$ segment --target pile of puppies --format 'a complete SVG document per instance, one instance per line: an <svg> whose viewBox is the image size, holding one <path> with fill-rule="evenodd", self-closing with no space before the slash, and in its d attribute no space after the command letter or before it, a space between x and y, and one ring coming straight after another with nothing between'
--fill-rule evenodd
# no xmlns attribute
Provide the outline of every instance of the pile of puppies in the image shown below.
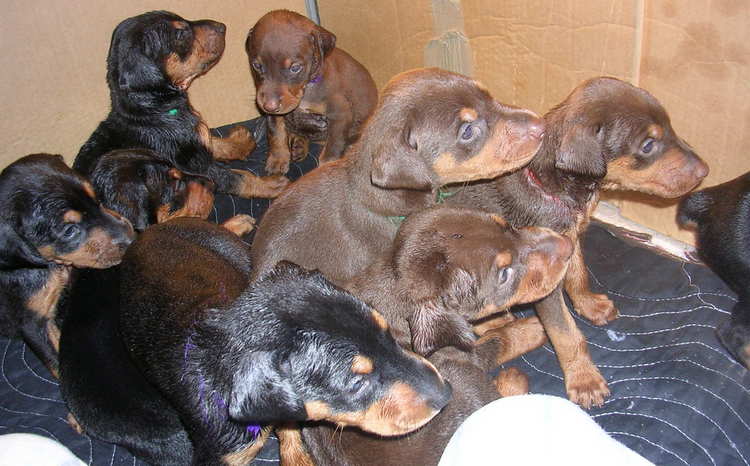
<svg viewBox="0 0 750 466"><path fill-rule="evenodd" d="M687 194L708 174L708 168L674 132L664 108L648 92L613 78L588 79L543 117L495 101L484 87L467 77L435 69L412 70L393 77L379 96L367 69L335 45L336 36L294 12L273 11L261 18L248 34L245 44L260 110L266 114L270 148L263 177L227 166L227 161L246 159L256 145L247 129L238 126L225 138L216 138L187 100L190 83L215 65L224 51L224 25L211 20L189 21L163 10L123 20L113 33L107 65L112 110L81 148L71 171L58 156L40 154L24 157L0 173L2 248L0 325L9 334L21 336L59 379L74 425L93 436L122 445L153 464L248 464L273 428L278 433L284 464L435 464L453 431L468 414L503 394L526 392L525 375L510 369L491 380L489 370L551 340L560 361L569 398L585 407L602 404L609 392L563 299L564 288L578 313L598 326L618 317L608 296L591 293L579 239L603 189L627 189L673 198ZM259 224L251 249L239 238L256 226L253 218L241 214L218 226L206 222L216 191L244 197L277 197ZM743 309L721 338L747 365L750 329ZM284 176L291 160L306 158L311 141L324 143L320 166L290 185ZM705 221L709 194L690 199L683 217L698 223ZM508 309L520 303L535 303L538 317L515 319ZM747 276L744 255L733 276ZM706 246L719 261L722 247Z"/></svg>

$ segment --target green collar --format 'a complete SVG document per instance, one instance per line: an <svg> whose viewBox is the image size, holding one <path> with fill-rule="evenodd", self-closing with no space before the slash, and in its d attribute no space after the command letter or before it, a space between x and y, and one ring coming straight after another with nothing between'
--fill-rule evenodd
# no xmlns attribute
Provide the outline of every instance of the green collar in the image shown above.
<svg viewBox="0 0 750 466"><path fill-rule="evenodd" d="M172 116L174 116L178 114L179 112L177 108L175 108L168 110L166 113Z"/></svg>
<svg viewBox="0 0 750 466"><path fill-rule="evenodd" d="M439 205L440 204L444 203L446 199L454 195L458 191L450 191L444 190L439 187L436 193L435 203ZM394 225L399 225L405 220L406 216L391 216L387 217Z"/></svg>

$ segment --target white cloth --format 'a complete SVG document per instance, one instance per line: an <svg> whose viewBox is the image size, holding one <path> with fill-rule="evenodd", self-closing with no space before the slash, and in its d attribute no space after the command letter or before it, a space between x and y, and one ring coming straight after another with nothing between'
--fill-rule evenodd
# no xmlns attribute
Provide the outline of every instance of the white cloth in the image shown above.
<svg viewBox="0 0 750 466"><path fill-rule="evenodd" d="M34 434L15 433L11 434L0 435L0 466L86 466L70 450L54 440Z"/></svg>
<svg viewBox="0 0 750 466"><path fill-rule="evenodd" d="M443 453L439 466L521 465L528 466L538 465L613 466L644 466L653 464L609 436L593 419L574 403L559 397L537 394L507 397L494 401L474 413L464 421L454 434Z"/></svg>

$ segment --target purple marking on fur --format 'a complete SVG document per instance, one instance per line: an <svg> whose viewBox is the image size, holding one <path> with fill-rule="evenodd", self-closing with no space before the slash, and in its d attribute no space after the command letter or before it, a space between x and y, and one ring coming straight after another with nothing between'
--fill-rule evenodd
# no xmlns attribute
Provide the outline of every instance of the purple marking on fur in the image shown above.
<svg viewBox="0 0 750 466"><path fill-rule="evenodd" d="M246 430L248 433L252 434L253 440L255 440L259 435L261 431L261 427L260 425L250 424L251 425L247 425Z"/></svg>
<svg viewBox="0 0 750 466"><path fill-rule="evenodd" d="M208 424L208 414L204 404L205 381L201 376L199 382L199 405L204 406L204 409L202 409L202 416L204 424Z"/></svg>
<svg viewBox="0 0 750 466"><path fill-rule="evenodd" d="M307 82L309 83L307 84L316 84L322 81L322 74L317 74Z"/></svg>

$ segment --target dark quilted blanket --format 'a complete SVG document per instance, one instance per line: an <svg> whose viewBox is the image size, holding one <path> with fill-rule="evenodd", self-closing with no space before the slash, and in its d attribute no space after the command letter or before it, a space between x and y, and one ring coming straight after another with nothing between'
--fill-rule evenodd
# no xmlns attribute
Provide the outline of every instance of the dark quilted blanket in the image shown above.
<svg viewBox="0 0 750 466"><path fill-rule="evenodd" d="M714 328L728 316L736 298L717 277L703 266L673 261L619 238L600 225L594 223L585 236L584 247L594 290L608 293L619 307L621 317L606 327L596 327L577 317L579 326L587 336L593 358L609 383L612 394L603 407L591 410L590 414L606 431L653 462L660 465L747 465L750 460L750 373L732 359L715 338ZM141 464L124 449L76 434L66 423L66 407L60 397L57 383L22 342L0 339L0 433L27 432L48 436L65 444L85 462L92 465ZM561 373L552 348L547 345L511 363L529 374L532 392L565 396ZM259 217L269 204L267 200L245 200L219 196L212 220L221 221L237 213L246 213ZM260 143L253 157L236 165L261 173L266 146L263 128L255 121L242 123L255 131ZM277 442L273 438L253 464L260 465L278 463ZM316 165L315 156L292 166L289 176L295 179Z"/></svg>

